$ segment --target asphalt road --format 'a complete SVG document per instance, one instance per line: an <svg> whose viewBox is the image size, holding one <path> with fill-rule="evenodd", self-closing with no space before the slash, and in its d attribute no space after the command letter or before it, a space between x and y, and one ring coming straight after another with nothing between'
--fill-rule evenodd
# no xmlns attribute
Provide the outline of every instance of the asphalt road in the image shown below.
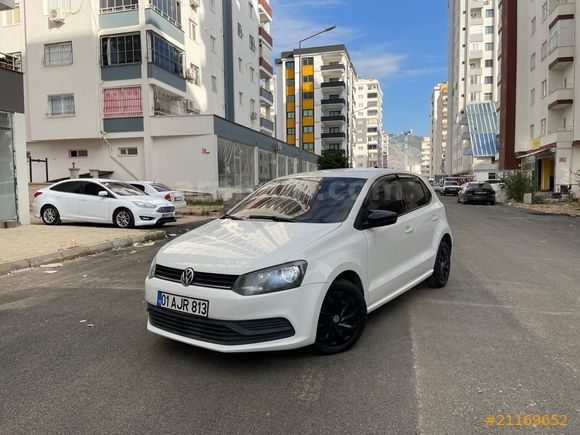
<svg viewBox="0 0 580 435"><path fill-rule="evenodd" d="M327 357L316 356L307 349L277 353L226 355L198 349L158 337L147 332L142 283L159 243L154 246L123 249L68 262L55 273L39 268L0 278L0 434L70 433L145 434L176 433L376 433L385 434L580 433L580 219L556 216L540 216L501 206L458 205L455 198L444 198L455 239L451 280L445 289L415 288L371 315L360 343L348 353ZM485 419L489 414L567 414L567 428L486 428Z"/></svg>

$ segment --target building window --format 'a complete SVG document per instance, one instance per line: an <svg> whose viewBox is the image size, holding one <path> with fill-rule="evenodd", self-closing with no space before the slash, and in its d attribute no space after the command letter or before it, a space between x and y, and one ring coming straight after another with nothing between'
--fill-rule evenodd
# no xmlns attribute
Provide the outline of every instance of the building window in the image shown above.
<svg viewBox="0 0 580 435"><path fill-rule="evenodd" d="M533 106L535 103L535 88L530 91L530 106Z"/></svg>
<svg viewBox="0 0 580 435"><path fill-rule="evenodd" d="M129 86L131 87L108 88L103 90L104 104L104 119L116 118L143 117L141 90L141 86Z"/></svg>
<svg viewBox="0 0 580 435"><path fill-rule="evenodd" d="M485 93L484 96L484 101L492 101L493 99L493 94L491 93Z"/></svg>
<svg viewBox="0 0 580 435"><path fill-rule="evenodd" d="M306 133L313 133L314 131L314 127L312 126L304 126L303 128L303 132Z"/></svg>
<svg viewBox="0 0 580 435"><path fill-rule="evenodd" d="M150 0L150 7L177 27L181 29L181 5L180 1L176 0Z"/></svg>
<svg viewBox="0 0 580 435"><path fill-rule="evenodd" d="M295 79L287 79L286 83L288 87L294 87L295 85Z"/></svg>
<svg viewBox="0 0 580 435"><path fill-rule="evenodd" d="M251 82L254 83L255 83L255 69L252 67L250 67L250 74Z"/></svg>
<svg viewBox="0 0 580 435"><path fill-rule="evenodd" d="M193 74L193 78L192 81L195 85L200 86L201 84L201 76L200 67L192 63L191 62L190 67L190 68Z"/></svg>
<svg viewBox="0 0 580 435"><path fill-rule="evenodd" d="M312 92L303 92L303 99L313 99L314 97L314 93Z"/></svg>
<svg viewBox="0 0 580 435"><path fill-rule="evenodd" d="M212 90L215 93L219 92L218 91L217 81L217 77L215 76L211 76Z"/></svg>
<svg viewBox="0 0 580 435"><path fill-rule="evenodd" d="M43 15L49 15L50 10L58 8L62 12L71 12L71 0L44 0L43 7Z"/></svg>
<svg viewBox="0 0 580 435"><path fill-rule="evenodd" d="M535 69L535 65L536 55L537 54L533 53L530 58L530 71L533 71Z"/></svg>
<svg viewBox="0 0 580 435"><path fill-rule="evenodd" d="M303 149L306 151L313 153L314 151L314 143L307 142L309 143L303 143Z"/></svg>
<svg viewBox="0 0 580 435"><path fill-rule="evenodd" d="M547 81L545 80L544 79L541 83L541 87L542 93L541 92L542 98L543 98L547 96Z"/></svg>
<svg viewBox="0 0 580 435"><path fill-rule="evenodd" d="M138 148L136 147L121 147L119 148L118 149L118 154L120 157L133 156L137 156L138 154Z"/></svg>
<svg viewBox="0 0 580 435"><path fill-rule="evenodd" d="M101 37L101 66L111 66L120 65L141 63L142 59L141 54L141 42L139 33L129 34Z"/></svg>
<svg viewBox="0 0 580 435"><path fill-rule="evenodd" d="M256 111L256 101L253 99L251 99L250 102L250 109L251 113L257 112Z"/></svg>
<svg viewBox="0 0 580 435"><path fill-rule="evenodd" d="M216 38L212 35L210 35L210 48L213 53L216 53Z"/></svg>
<svg viewBox="0 0 580 435"><path fill-rule="evenodd" d="M189 38L194 41L198 40L197 39L197 25L193 20L189 20Z"/></svg>
<svg viewBox="0 0 580 435"><path fill-rule="evenodd" d="M242 24L238 22L237 26L237 30L239 38L243 38L243 29Z"/></svg>
<svg viewBox="0 0 580 435"><path fill-rule="evenodd" d="M254 36L250 35L249 38L249 44L251 51L255 52L256 50L256 44Z"/></svg>
<svg viewBox="0 0 580 435"><path fill-rule="evenodd" d="M493 76L486 76L484 79L484 84L493 84Z"/></svg>
<svg viewBox="0 0 580 435"><path fill-rule="evenodd" d="M472 85L476 85L480 84L480 82L481 76L477 75L471 75L470 78L470 84Z"/></svg>
<svg viewBox="0 0 580 435"><path fill-rule="evenodd" d="M75 107L74 94L62 94L60 95L54 95L48 96L48 116L55 117L70 116L75 115Z"/></svg>
<svg viewBox="0 0 580 435"><path fill-rule="evenodd" d="M486 68L492 68L493 66L493 59L486 59L484 64Z"/></svg>
<svg viewBox="0 0 580 435"><path fill-rule="evenodd" d="M485 50L488 51L493 51L494 47L494 44L492 43L485 43Z"/></svg>
<svg viewBox="0 0 580 435"><path fill-rule="evenodd" d="M529 128L530 130L530 139L533 140L535 136L535 128L534 124L531 124Z"/></svg>
<svg viewBox="0 0 580 435"><path fill-rule="evenodd" d="M88 157L88 150L84 149L69 149L68 152L69 158L75 158L84 157Z"/></svg>
<svg viewBox="0 0 580 435"><path fill-rule="evenodd" d="M2 18L2 25L6 27L9 26L19 25L21 21L20 12L20 7L15 7L14 9L10 9L5 11L3 11Z"/></svg>
<svg viewBox="0 0 580 435"><path fill-rule="evenodd" d="M543 3L542 8L542 22L543 22L547 19L548 15L548 5L547 1Z"/></svg>
<svg viewBox="0 0 580 435"><path fill-rule="evenodd" d="M294 70L294 65L295 65L293 61L289 61L291 62L286 62L286 69L289 70Z"/></svg>
<svg viewBox="0 0 580 435"><path fill-rule="evenodd" d="M239 105L242 106L243 106L243 99L244 95L243 92L239 92Z"/></svg>
<svg viewBox="0 0 580 435"><path fill-rule="evenodd" d="M291 111L292 112L287 112L287 119L295 119L295 112Z"/></svg>
<svg viewBox="0 0 580 435"><path fill-rule="evenodd" d="M475 102L480 100L480 92L471 92L470 95L470 102Z"/></svg>
<svg viewBox="0 0 580 435"><path fill-rule="evenodd" d="M486 26L485 29L485 34L493 34L494 32L494 26Z"/></svg>
<svg viewBox="0 0 580 435"><path fill-rule="evenodd" d="M296 102L295 101L295 95L288 95L287 98L287 102L292 103Z"/></svg>
<svg viewBox="0 0 580 435"><path fill-rule="evenodd" d="M254 14L254 7L252 1L248 2L248 10L250 18L252 18L253 20Z"/></svg>
<svg viewBox="0 0 580 435"><path fill-rule="evenodd" d="M546 119L544 118L545 119L541 119L541 129L540 134L541 136L545 136L546 134Z"/></svg>
<svg viewBox="0 0 580 435"><path fill-rule="evenodd" d="M310 57L308 58L304 58L302 61L302 63L304 66L309 65L313 65L314 59L315 58Z"/></svg>
<svg viewBox="0 0 580 435"><path fill-rule="evenodd" d="M542 62L547 56L547 52L548 50L547 43L548 45L547 41L544 41L541 47L541 58Z"/></svg>
<svg viewBox="0 0 580 435"><path fill-rule="evenodd" d="M534 35L536 32L536 17L533 17L531 21L531 35Z"/></svg>
<svg viewBox="0 0 580 435"><path fill-rule="evenodd" d="M485 12L485 17L489 18L494 17L494 9L487 9Z"/></svg>
<svg viewBox="0 0 580 435"><path fill-rule="evenodd" d="M218 167L219 187L233 187L237 188L244 187L253 187L255 184L255 175L254 156L255 150L253 146L248 146L219 139L218 142Z"/></svg>
<svg viewBox="0 0 580 435"><path fill-rule="evenodd" d="M303 117L313 117L314 115L314 110L312 109L306 109L304 110L303 111ZM330 116L332 116L331 114ZM339 113L340 115L340 112Z"/></svg>
<svg viewBox="0 0 580 435"><path fill-rule="evenodd" d="M215 4L216 4L215 0L210 0L209 3L209 7L212 12L215 12Z"/></svg>
<svg viewBox="0 0 580 435"><path fill-rule="evenodd" d="M328 130L329 133L339 133L341 132L340 127L330 127Z"/></svg>
<svg viewBox="0 0 580 435"><path fill-rule="evenodd" d="M295 135L295 128L288 128L287 130L287 134L291 136Z"/></svg>
<svg viewBox="0 0 580 435"><path fill-rule="evenodd" d="M148 32L148 36L150 59L148 60L165 70L178 76L183 77L183 52L175 46L171 44L163 38L152 32Z"/></svg>
<svg viewBox="0 0 580 435"><path fill-rule="evenodd" d="M43 62L46 67L69 65L73 63L73 53L72 42L62 42L64 43L45 44L44 49L44 57Z"/></svg>
<svg viewBox="0 0 580 435"><path fill-rule="evenodd" d="M243 72L243 63L242 58L238 57L238 67L240 72Z"/></svg>
<svg viewBox="0 0 580 435"><path fill-rule="evenodd" d="M100 0L100 13L108 13L124 11L133 10L137 9L139 0Z"/></svg>
<svg viewBox="0 0 580 435"><path fill-rule="evenodd" d="M309 83L314 81L314 77L311 75L307 75L303 77L303 82L305 83Z"/></svg>

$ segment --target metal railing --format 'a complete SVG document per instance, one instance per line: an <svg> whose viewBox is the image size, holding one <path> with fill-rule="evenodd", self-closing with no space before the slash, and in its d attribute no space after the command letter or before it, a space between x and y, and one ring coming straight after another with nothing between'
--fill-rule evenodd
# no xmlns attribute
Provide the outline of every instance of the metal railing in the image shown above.
<svg viewBox="0 0 580 435"><path fill-rule="evenodd" d="M21 71L21 60L20 56L18 56L2 53L0 51L0 68L15 71Z"/></svg>
<svg viewBox="0 0 580 435"><path fill-rule="evenodd" d="M548 93L548 95L551 95L558 91L570 89L574 89L574 84L572 83L566 83L566 85L563 84L556 87L550 89Z"/></svg>
<svg viewBox="0 0 580 435"><path fill-rule="evenodd" d="M137 10L139 6L138 7L138 3L134 4L127 4L108 7L104 7L99 9L100 14L104 14L122 12Z"/></svg>
<svg viewBox="0 0 580 435"><path fill-rule="evenodd" d="M568 4L575 3L575 0L550 0L549 3L549 13L551 14L559 5L564 4Z"/></svg>

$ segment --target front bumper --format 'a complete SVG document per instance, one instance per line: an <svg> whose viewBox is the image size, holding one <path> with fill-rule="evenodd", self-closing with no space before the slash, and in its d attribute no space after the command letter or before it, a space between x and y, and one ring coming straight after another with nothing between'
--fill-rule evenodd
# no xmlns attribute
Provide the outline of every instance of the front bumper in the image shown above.
<svg viewBox="0 0 580 435"><path fill-rule="evenodd" d="M163 217L168 213L158 213L154 211L145 211L141 209L134 215L135 219L135 226L149 226L163 223L176 222L175 212L173 212L171 217Z"/></svg>
<svg viewBox="0 0 580 435"><path fill-rule="evenodd" d="M496 198L495 195L467 195L465 196L464 197L464 201L467 202L495 202Z"/></svg>
<svg viewBox="0 0 580 435"><path fill-rule="evenodd" d="M323 283L306 285L296 289L256 296L242 296L230 290L225 290L192 286L185 287L178 283L152 278L145 281L145 299L151 310L157 310L157 293L160 291L209 301L208 319L187 314L173 320L161 321L152 318L150 313L147 329L161 336L192 345L221 352L248 352L292 349L310 345L315 341L318 318L327 285ZM293 334L286 333L284 338L271 339L265 336L261 336L264 341L241 344L226 344L234 342L227 336L215 335L223 325L228 333L234 331L239 334L246 334L243 329L251 321L272 322L278 320L277 328L282 334L284 320L292 328ZM204 328L210 328L213 334L209 336ZM194 317L189 322L187 316ZM179 328L171 327L178 324Z"/></svg>

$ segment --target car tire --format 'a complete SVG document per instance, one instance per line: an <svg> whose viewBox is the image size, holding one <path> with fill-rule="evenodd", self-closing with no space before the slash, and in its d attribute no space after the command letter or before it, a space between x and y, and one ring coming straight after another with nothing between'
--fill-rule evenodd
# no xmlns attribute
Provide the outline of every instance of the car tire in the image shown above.
<svg viewBox="0 0 580 435"><path fill-rule="evenodd" d="M459 195L457 198L457 202L460 203L461 203Z"/></svg>
<svg viewBox="0 0 580 435"><path fill-rule="evenodd" d="M125 208L121 208L116 210L113 216L113 222L116 227L121 228L132 228L134 225L134 219L133 215L130 210Z"/></svg>
<svg viewBox="0 0 580 435"><path fill-rule="evenodd" d="M494 206L497 204L495 203L497 202L493 201L489 203L491 204L490 205Z"/></svg>
<svg viewBox="0 0 580 435"><path fill-rule="evenodd" d="M432 288L441 288L446 285L450 274L451 264L451 249L445 240L440 243L435 261L433 274L426 281L427 285Z"/></svg>
<svg viewBox="0 0 580 435"><path fill-rule="evenodd" d="M339 279L332 284L325 297L320 311L314 348L318 353L327 355L347 351L358 341L364 330L367 316L367 306L360 288L347 280Z"/></svg>
<svg viewBox="0 0 580 435"><path fill-rule="evenodd" d="M40 214L42 220L44 224L49 225L57 225L61 223L60 216L58 211L55 206L49 205L45 205L42 209Z"/></svg>

